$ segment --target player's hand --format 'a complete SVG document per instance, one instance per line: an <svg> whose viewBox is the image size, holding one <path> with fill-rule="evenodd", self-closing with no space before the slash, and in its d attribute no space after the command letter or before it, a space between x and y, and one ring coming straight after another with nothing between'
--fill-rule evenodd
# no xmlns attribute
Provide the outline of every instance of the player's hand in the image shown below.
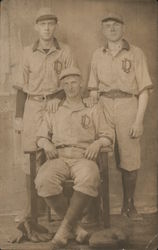
<svg viewBox="0 0 158 250"><path fill-rule="evenodd" d="M97 157L100 150L101 146L99 142L96 141L94 142L90 145L88 147L86 150L84 156L85 154L85 158L87 158L89 160L96 160Z"/></svg>
<svg viewBox="0 0 158 250"><path fill-rule="evenodd" d="M14 122L14 126L15 132L20 134L22 132L23 128L23 119L19 117L17 118L15 118Z"/></svg>
<svg viewBox="0 0 158 250"><path fill-rule="evenodd" d="M53 112L54 113L58 110L59 104L61 100L57 98L52 99L54 100L49 100L47 104L47 108L48 112L51 112L49 113Z"/></svg>
<svg viewBox="0 0 158 250"><path fill-rule="evenodd" d="M57 158L58 154L56 148L54 144L48 141L44 144L44 146L43 147L45 151L47 159L50 159Z"/></svg>
<svg viewBox="0 0 158 250"><path fill-rule="evenodd" d="M141 137L142 133L143 135L143 123L141 123L135 122L132 126L129 132L130 137L134 139L134 138L138 138Z"/></svg>
<svg viewBox="0 0 158 250"><path fill-rule="evenodd" d="M83 102L86 106L91 108L92 107L96 104L97 104L98 101L97 98L95 98L91 96L90 97L84 98L83 97Z"/></svg>

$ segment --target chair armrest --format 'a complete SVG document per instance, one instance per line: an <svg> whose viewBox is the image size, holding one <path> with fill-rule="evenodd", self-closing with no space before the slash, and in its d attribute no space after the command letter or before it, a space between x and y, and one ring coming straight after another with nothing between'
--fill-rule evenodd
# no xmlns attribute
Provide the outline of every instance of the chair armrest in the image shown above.
<svg viewBox="0 0 158 250"><path fill-rule="evenodd" d="M36 153L36 150L28 150L23 152L26 154L29 154Z"/></svg>
<svg viewBox="0 0 158 250"><path fill-rule="evenodd" d="M34 150L30 150L24 151L24 153L29 154L38 152L43 151L44 151L44 149L39 147L38 147Z"/></svg>
<svg viewBox="0 0 158 250"><path fill-rule="evenodd" d="M106 153L110 152L113 152L113 147L112 146L108 146L106 147L102 147L100 151L101 152L108 152Z"/></svg>

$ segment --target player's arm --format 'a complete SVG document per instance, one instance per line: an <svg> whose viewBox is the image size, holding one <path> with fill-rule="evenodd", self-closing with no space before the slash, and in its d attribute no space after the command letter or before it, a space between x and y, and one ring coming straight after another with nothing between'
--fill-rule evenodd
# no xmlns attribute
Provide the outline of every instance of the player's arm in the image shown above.
<svg viewBox="0 0 158 250"><path fill-rule="evenodd" d="M94 127L95 125L96 137L96 138L94 142L87 147L85 154L85 156L87 159L94 160L97 158L99 151L103 148L108 148L108 151L111 150L113 143L113 130L112 128L105 117L105 116L102 109L101 109L100 105L97 105L93 107L93 116L92 116Z"/></svg>
<svg viewBox="0 0 158 250"><path fill-rule="evenodd" d="M129 132L131 138L136 138L140 137L143 133L143 123L144 117L148 102L149 97L149 93L150 93L153 87L153 85L149 74L146 57L141 49L137 48L136 50L135 57L135 67L136 79L138 87L138 107L137 111L136 118Z"/></svg>
<svg viewBox="0 0 158 250"><path fill-rule="evenodd" d="M143 123L144 117L148 102L149 96L149 91L150 90L146 89L144 91L140 93L138 100L138 108L135 121L130 130L130 135L132 138L136 138L140 137L143 133Z"/></svg>
<svg viewBox="0 0 158 250"><path fill-rule="evenodd" d="M28 83L29 79L29 70L28 55L27 49L25 48L23 52L21 62L19 62L19 68L18 70L16 82L13 86L16 90L16 103L15 120L15 129L18 133L19 132L22 130L22 121L24 112L25 104L27 96L27 93L23 90Z"/></svg>
<svg viewBox="0 0 158 250"><path fill-rule="evenodd" d="M45 116L43 121L37 133L37 146L43 149L44 149L45 152L48 159L56 158L58 154L55 146L52 142L52 137L53 131L52 127L51 116L47 113Z"/></svg>
<svg viewBox="0 0 158 250"><path fill-rule="evenodd" d="M111 145L111 140L109 138L105 137L103 138L99 138L101 139L96 140L88 146L85 152L85 158L89 159L90 160L96 160L97 157L101 149L101 148L106 147Z"/></svg>

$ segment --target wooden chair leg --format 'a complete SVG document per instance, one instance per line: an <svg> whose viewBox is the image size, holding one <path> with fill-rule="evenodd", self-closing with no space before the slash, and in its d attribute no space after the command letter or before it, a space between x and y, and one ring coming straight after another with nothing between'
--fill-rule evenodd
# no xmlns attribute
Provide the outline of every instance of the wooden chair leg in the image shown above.
<svg viewBox="0 0 158 250"><path fill-rule="evenodd" d="M107 153L103 152L102 152L99 154L98 163L100 171L101 179L101 188L100 193L101 191L102 208L102 214L104 226L104 228L109 228L110 226L110 212L109 195L109 179L108 162L108 157Z"/></svg>
<svg viewBox="0 0 158 250"><path fill-rule="evenodd" d="M30 155L30 181L31 197L31 217L32 221L36 222L36 224L38 220L37 211L37 193L35 187L34 181L36 176L36 152L31 152Z"/></svg>
<svg viewBox="0 0 158 250"><path fill-rule="evenodd" d="M48 222L52 222L51 214L51 210L50 207L47 206L47 214Z"/></svg>

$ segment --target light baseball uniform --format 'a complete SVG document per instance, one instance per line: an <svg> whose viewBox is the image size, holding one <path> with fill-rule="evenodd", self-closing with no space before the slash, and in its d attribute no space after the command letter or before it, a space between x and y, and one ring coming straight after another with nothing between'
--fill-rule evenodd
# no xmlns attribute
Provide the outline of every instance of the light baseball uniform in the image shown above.
<svg viewBox="0 0 158 250"><path fill-rule="evenodd" d="M112 145L113 138L112 137L112 129L106 121L101 108L97 106L90 108L85 107L83 103L76 104L74 107L66 101L59 107L57 113L47 114L37 134L39 142L43 137L53 141L58 151L58 159L49 160L40 168L35 181L38 194L43 197L56 195L62 192L62 184L66 179L70 177L74 179L74 190L81 192L94 197L98 195L99 175L98 167L95 161L85 159L84 154L87 147L96 140L99 140L103 146L106 145L105 138L110 140Z"/></svg>
<svg viewBox="0 0 158 250"><path fill-rule="evenodd" d="M136 118L138 103L138 97L140 93L146 89L151 89L153 86L149 75L145 56L141 49L129 44L126 40L122 40L122 46L117 54L113 56L107 46L98 49L94 52L91 64L91 69L88 86L89 90L97 90L100 95L100 102L102 106L103 104L105 114L111 122L111 126L113 126L114 133L116 133L119 149L120 158L121 162L120 164L123 169L130 171L138 169L140 166L140 146L139 139L132 139L129 135L129 131Z"/></svg>

